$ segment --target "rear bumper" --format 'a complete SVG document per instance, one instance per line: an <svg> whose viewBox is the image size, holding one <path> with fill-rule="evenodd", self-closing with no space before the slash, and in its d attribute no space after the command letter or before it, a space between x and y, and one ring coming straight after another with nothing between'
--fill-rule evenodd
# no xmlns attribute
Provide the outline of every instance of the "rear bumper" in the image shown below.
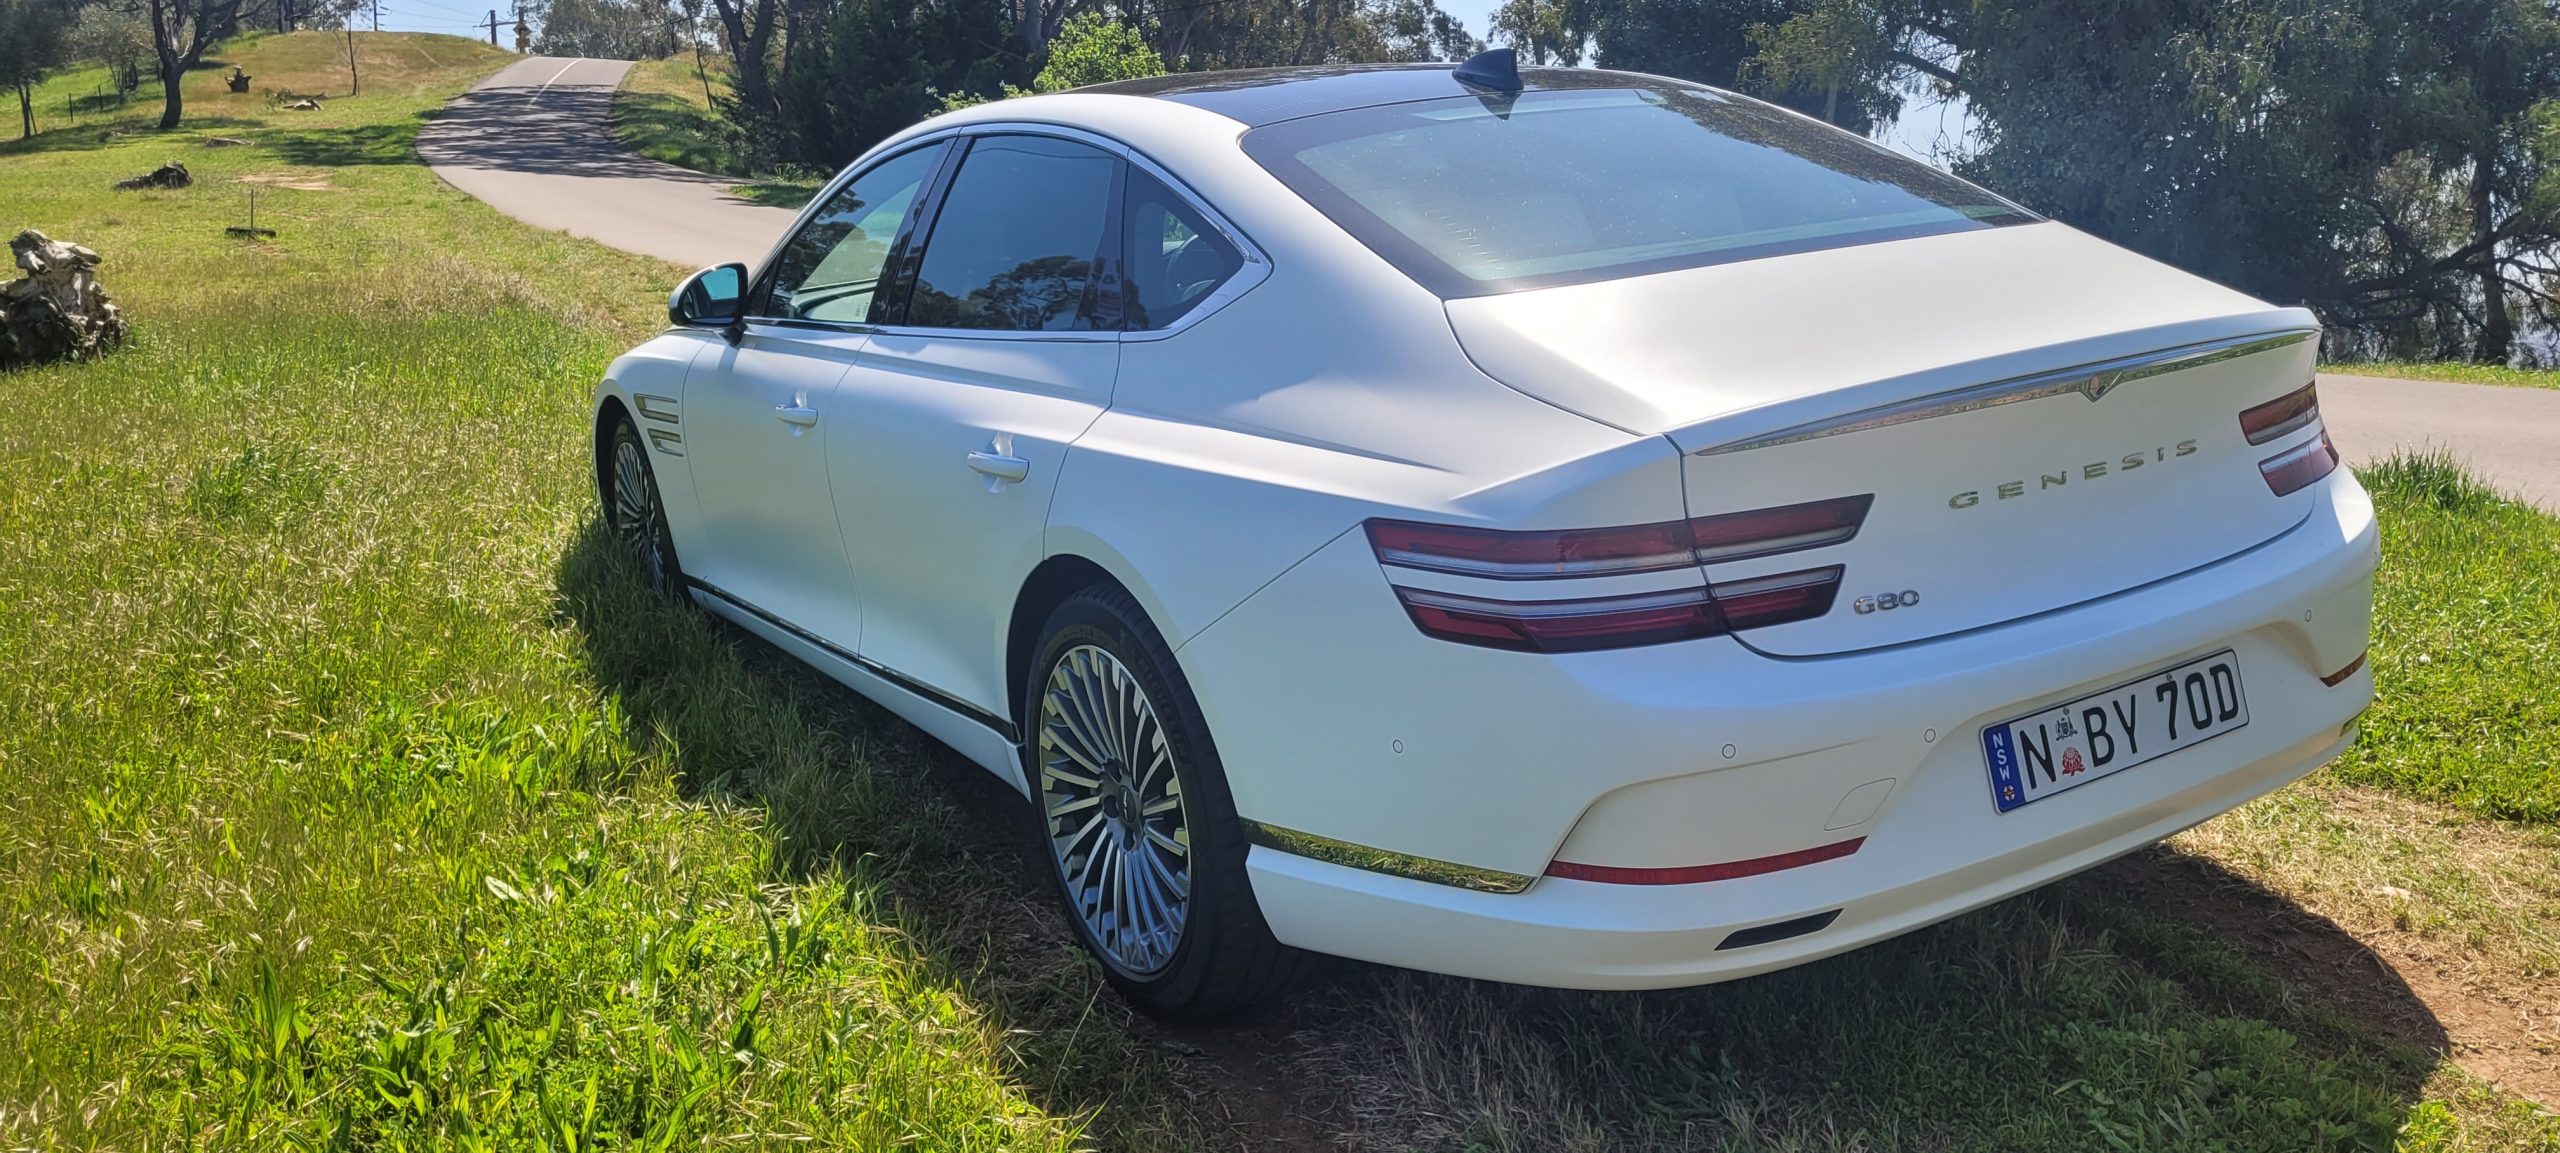
<svg viewBox="0 0 2560 1153"><path fill-rule="evenodd" d="M2316 768L2345 747L2373 689L2368 670L2323 685L2365 650L2377 547L2370 502L2343 470L2324 483L2313 515L2287 534L2218 564L2086 605L1959 636L1840 657L1773 659L1726 639L1558 657L1493 652L1424 638L1410 626L1356 533L1318 553L1185 645L1180 657L1201 698L1244 818L1378 850L1537 878L1516 894L1473 891L1255 847L1247 865L1262 911L1280 940L1319 951L1458 975L1563 987L1636 988L1705 983L1793 965L1906 932L2087 868L2193 825ZM2238 653L2252 715L2245 729L2002 815L1994 807L1978 741L1980 727L2226 646ZM1764 875L1686 885L1618 885L1541 876L1552 860L1652 868L1750 859L1864 838L1849 856ZM1837 912L1826 927L1780 941L1720 949L1733 932Z"/></svg>

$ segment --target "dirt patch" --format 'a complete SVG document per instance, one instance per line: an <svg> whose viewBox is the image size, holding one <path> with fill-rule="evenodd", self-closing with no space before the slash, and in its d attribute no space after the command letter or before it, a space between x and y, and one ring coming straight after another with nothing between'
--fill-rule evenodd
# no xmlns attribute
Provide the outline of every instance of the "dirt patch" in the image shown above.
<svg viewBox="0 0 2560 1153"><path fill-rule="evenodd" d="M2554 912L2560 912L2560 838L2550 830L2500 824L2371 790L2304 786L2180 837L2169 850L2138 854L2108 867L2098 876L2144 908L2206 926L2299 987L2315 990L2342 1012L2398 1040L2444 1053L2467 1073L2548 1107L2560 1108L2560 980L2554 980Z"/></svg>
<svg viewBox="0 0 2560 1153"><path fill-rule="evenodd" d="M1315 1084L1287 1056L1302 1047L1291 1038L1295 1028L1284 1006L1245 1024L1231 1023L1201 1027L1160 1027L1167 1044L1204 1066L1221 1088L1203 1113L1237 1139L1237 1150L1328 1153L1340 1147L1326 1135L1341 1128L1340 1121L1314 1099Z"/></svg>

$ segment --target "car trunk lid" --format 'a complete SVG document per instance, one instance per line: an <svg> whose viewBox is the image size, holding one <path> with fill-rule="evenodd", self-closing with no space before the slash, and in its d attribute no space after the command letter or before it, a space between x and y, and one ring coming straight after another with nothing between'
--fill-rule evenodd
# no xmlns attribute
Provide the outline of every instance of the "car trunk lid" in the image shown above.
<svg viewBox="0 0 2560 1153"><path fill-rule="evenodd" d="M2300 521L2309 493L2279 499L2260 476L2259 461L2316 430L2262 448L2245 442L2236 414L2311 381L2317 323L2303 310L2275 309L2057 226L2039 225L1875 245L1450 303L1451 323L1480 368L1529 394L1629 430L1666 435L1682 450L1686 507L1693 518L1869 493L1875 500L1857 536L1843 544L1705 566L1717 586L1833 565L1845 566L1839 600L1824 616L1744 633L1746 643L1775 655L1819 655L1905 643L2050 611L2184 572L2259 544ZM1914 286L1853 312L1840 307L1841 285Z"/></svg>

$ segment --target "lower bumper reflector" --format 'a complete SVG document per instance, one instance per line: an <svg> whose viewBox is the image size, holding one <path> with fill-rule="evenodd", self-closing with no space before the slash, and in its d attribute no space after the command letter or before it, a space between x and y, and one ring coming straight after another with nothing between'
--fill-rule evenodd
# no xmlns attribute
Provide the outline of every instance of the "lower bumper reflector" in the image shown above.
<svg viewBox="0 0 2560 1153"><path fill-rule="evenodd" d="M1774 923L1737 930L1726 937L1715 947L1718 951L1761 945L1810 934L1829 927L1843 911L1836 909L1825 912Z"/></svg>

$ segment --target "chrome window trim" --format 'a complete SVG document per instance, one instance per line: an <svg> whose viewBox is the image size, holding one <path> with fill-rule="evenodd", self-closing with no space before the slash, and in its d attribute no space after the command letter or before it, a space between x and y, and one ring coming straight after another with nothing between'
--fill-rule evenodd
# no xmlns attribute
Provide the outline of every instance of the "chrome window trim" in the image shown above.
<svg viewBox="0 0 2560 1153"><path fill-rule="evenodd" d="M2123 384L2301 343L2318 335L2318 329L2292 329L2219 339L1938 392L1910 400L1890 403L1691 450L1691 456L1710 456L1800 442L1914 422L2028 400L2077 392L2094 403Z"/></svg>
<svg viewBox="0 0 2560 1153"><path fill-rule="evenodd" d="M1249 844L1297 856L1357 869L1487 893L1512 894L1526 890L1535 877L1376 849L1248 819L1239 820Z"/></svg>
<svg viewBox="0 0 2560 1153"><path fill-rule="evenodd" d="M836 331L874 332L877 328L864 322L824 321L746 314L746 303L757 297L780 254L805 231L814 213L831 200L843 187L885 163L922 148L948 142L948 133L889 142L857 159L831 178L808 200L760 261L750 267L740 304L741 322L813 327ZM939 166L919 189L919 193L930 190Z"/></svg>
<svg viewBox="0 0 2560 1153"><path fill-rule="evenodd" d="M883 335L922 336L950 339L1071 342L1082 341L1155 341L1174 336L1223 308L1268 277L1272 265L1268 255L1248 239L1235 223L1160 164L1125 142L1084 129L1034 121L990 121L938 129L897 143L897 151L958 138L997 135L1041 135L1099 147L1146 171L1208 220L1243 257L1243 266L1184 316L1163 329L1136 331L1018 331L944 328L906 325L864 325L858 330Z"/></svg>

